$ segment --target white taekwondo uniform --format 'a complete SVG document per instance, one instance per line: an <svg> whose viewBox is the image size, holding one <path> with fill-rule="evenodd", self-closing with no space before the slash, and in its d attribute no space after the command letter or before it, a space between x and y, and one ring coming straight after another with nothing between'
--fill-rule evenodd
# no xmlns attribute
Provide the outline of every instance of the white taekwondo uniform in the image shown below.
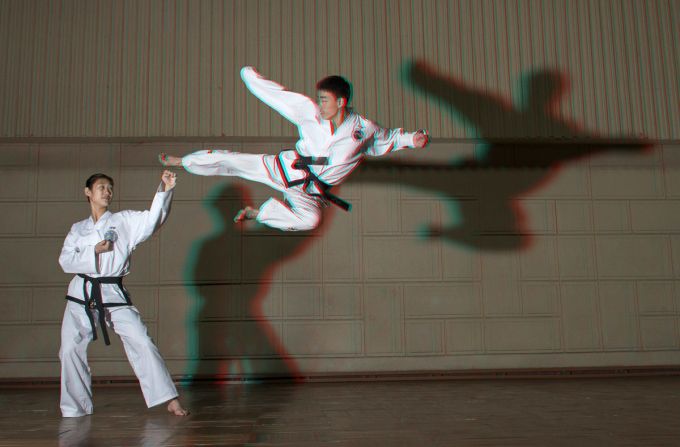
<svg viewBox="0 0 680 447"><path fill-rule="evenodd" d="M328 203L327 199L336 197L324 193L327 189L342 182L366 156L379 156L408 147L414 147L413 141L414 133L407 133L400 129L384 129L356 113L350 111L341 125L333 133L331 121L322 119L317 104L307 96L286 90L280 85L264 78L251 67L244 67L241 71L241 77L252 93L298 127L300 139L296 143L295 150L285 151L278 155L245 154L222 150L202 150L183 157L182 164L188 172L200 175L238 176L246 179L263 183L284 193L285 202L270 197L259 209L258 221L271 227L291 231L312 229L318 225L322 207ZM306 171L293 167L296 161L306 159ZM310 174L320 181L302 182Z"/></svg>
<svg viewBox="0 0 680 447"><path fill-rule="evenodd" d="M122 282L95 284L98 278L119 279L129 274L130 257L136 246L148 239L161 226L168 216L174 189L164 192L162 182L148 211L123 211L115 213L107 212L95 223L91 217L74 224L66 238L58 261L65 272L77 274L69 284L66 310L62 321L60 354L61 366L61 409L63 417L77 417L92 413L91 373L87 361L87 346L96 337L95 326L99 326L103 334L109 326L120 336L128 359L139 381L147 406L151 407L175 398L178 394L164 362L150 337L137 309L131 305L127 291L122 286ZM107 231L118 234L112 251L95 255L95 245L105 239ZM94 302L95 295L101 302L101 307ZM91 278L86 280L78 274Z"/></svg>

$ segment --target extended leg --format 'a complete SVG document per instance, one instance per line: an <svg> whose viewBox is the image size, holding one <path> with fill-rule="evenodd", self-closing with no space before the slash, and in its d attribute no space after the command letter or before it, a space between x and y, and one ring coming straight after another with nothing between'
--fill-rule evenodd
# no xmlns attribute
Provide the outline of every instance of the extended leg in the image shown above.
<svg viewBox="0 0 680 447"><path fill-rule="evenodd" d="M140 383L147 406L151 407L168 401L168 411L176 415L185 415L189 412L183 408L177 399L178 393L162 358L156 346L148 335L147 329L135 307L114 309L110 314L112 328L121 338L129 361Z"/></svg>
<svg viewBox="0 0 680 447"><path fill-rule="evenodd" d="M211 175L236 176L261 183L283 192L288 203L272 198L268 200L258 209L251 207L246 207L235 216L234 221L255 220L268 226L286 231L301 231L310 230L318 226L320 219L320 199L311 196L302 192L300 188L286 188L280 173L275 166L275 156L237 153L224 150L203 150L181 157L177 157L161 154L161 162L165 161L169 165L181 165L189 172L200 175Z"/></svg>
<svg viewBox="0 0 680 447"><path fill-rule="evenodd" d="M161 153L159 157L162 164L166 166L181 166L192 174L208 176L234 176L261 183L280 190L283 186L279 180L271 177L277 173L268 170L266 158L274 157L269 155L240 153L226 150L202 150L180 157Z"/></svg>

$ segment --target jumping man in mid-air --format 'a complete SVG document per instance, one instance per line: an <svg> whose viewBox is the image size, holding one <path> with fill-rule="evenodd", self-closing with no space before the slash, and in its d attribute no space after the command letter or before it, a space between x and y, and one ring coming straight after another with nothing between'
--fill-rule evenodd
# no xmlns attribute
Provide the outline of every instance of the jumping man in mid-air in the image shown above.
<svg viewBox="0 0 680 447"><path fill-rule="evenodd" d="M271 227L289 231L311 230L319 224L322 208L330 202L348 210L350 205L330 192L331 188L341 183L366 156L380 156L405 148L424 148L429 140L427 132L422 130L412 133L405 132L401 129L383 129L347 107L351 97L351 85L341 76L329 76L316 83L317 103L305 95L288 91L280 85L264 78L251 67L244 67L241 71L242 78L252 93L298 127L300 137L293 150L285 150L277 155L247 154L223 150L202 150L182 157L160 154L160 162L166 166L183 166L190 174L234 176L262 183L283 192L285 200L270 198L257 209L247 206L236 215L235 221L254 220Z"/></svg>

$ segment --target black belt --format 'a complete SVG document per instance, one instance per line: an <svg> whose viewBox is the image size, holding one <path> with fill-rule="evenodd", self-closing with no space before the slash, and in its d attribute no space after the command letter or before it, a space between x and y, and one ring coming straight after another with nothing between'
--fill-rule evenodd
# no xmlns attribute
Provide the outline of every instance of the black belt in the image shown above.
<svg viewBox="0 0 680 447"><path fill-rule="evenodd" d="M122 283L122 277L99 277L97 278L82 274L76 275L84 279L83 284L83 292L84 300L67 295L66 299L83 305L92 328L92 341L97 339L96 327L92 313L94 309L98 310L98 318L103 337L106 345L110 345L110 340L107 333L104 309L112 307L131 306L132 304L129 296ZM101 284L116 284L122 292L126 300L125 303L102 303ZM88 282L92 284L91 295L88 293L87 286Z"/></svg>
<svg viewBox="0 0 680 447"><path fill-rule="evenodd" d="M306 170L310 165L327 165L328 161L328 157L321 157L303 156L298 154L297 159L293 162L292 167L296 169Z"/></svg>
<svg viewBox="0 0 680 447"><path fill-rule="evenodd" d="M303 190L307 191L310 195L320 196L346 211L351 210L351 204L330 192L330 190L333 186L324 182L315 175L309 167L312 165L325 165L329 162L327 157L320 157L302 156L297 154L298 158L292 163L292 168L304 171L306 174L304 178L293 180L289 180L285 174L285 170L279 157L275 158L286 187L290 187L299 185L303 185ZM306 189L313 183L321 193L319 194L309 193Z"/></svg>
<svg viewBox="0 0 680 447"><path fill-rule="evenodd" d="M304 189L308 188L311 183L314 183L317 188L320 192L320 196L339 207L346 211L351 211L351 204L339 197L329 192L333 186L326 183L321 180L313 173L307 167L308 176L305 180L303 188ZM316 194L310 193L310 195L318 195Z"/></svg>

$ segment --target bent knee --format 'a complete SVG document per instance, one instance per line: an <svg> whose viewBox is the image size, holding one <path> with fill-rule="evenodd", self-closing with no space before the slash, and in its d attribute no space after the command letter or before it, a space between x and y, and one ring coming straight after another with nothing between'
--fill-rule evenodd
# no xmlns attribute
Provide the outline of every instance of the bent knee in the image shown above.
<svg viewBox="0 0 680 447"><path fill-rule="evenodd" d="M72 341L62 341L59 351L59 358L62 359L71 357L78 356L79 348L78 350L79 345Z"/></svg>
<svg viewBox="0 0 680 447"><path fill-rule="evenodd" d="M309 231L315 229L319 225L321 218L320 214L308 214L310 215L299 216L300 218L299 222L291 230L298 231Z"/></svg>
<svg viewBox="0 0 680 447"><path fill-rule="evenodd" d="M61 336L61 342L59 352L60 359L64 356L70 356L80 351L85 349L92 339L91 336L87 336L79 333L73 337L69 336Z"/></svg>
<svg viewBox="0 0 680 447"><path fill-rule="evenodd" d="M157 347L151 337L146 334L139 334L135 336L129 336L123 337L123 341L128 344L136 350L134 351L143 352L147 352L156 351Z"/></svg>

